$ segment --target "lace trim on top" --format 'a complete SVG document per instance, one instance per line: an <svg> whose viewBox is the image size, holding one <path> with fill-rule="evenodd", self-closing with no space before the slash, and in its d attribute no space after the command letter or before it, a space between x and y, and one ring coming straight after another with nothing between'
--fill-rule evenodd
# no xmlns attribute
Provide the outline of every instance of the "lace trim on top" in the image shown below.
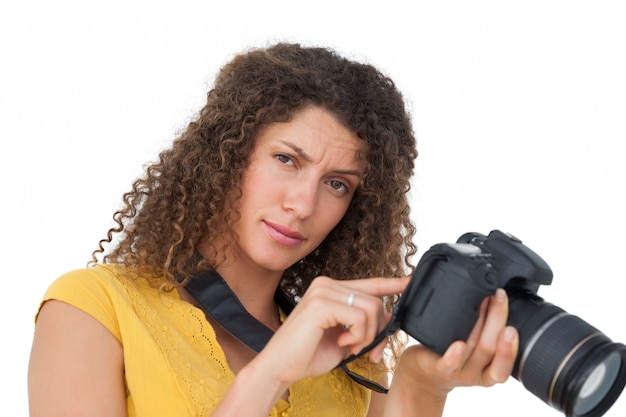
<svg viewBox="0 0 626 417"><path fill-rule="evenodd" d="M103 266L114 273L127 289L135 310L140 319L150 330L155 342L160 348L182 392L191 401L192 416L208 416L217 405L235 379L235 375L228 365L225 354L219 345L214 330L207 320L202 310L181 299L176 291L165 293L152 287L144 279L125 279L121 267ZM324 375L299 381L289 388L289 403L281 399L275 406L269 416L294 417L335 416L365 416L369 405L370 392L350 379L343 371L334 370Z"/></svg>

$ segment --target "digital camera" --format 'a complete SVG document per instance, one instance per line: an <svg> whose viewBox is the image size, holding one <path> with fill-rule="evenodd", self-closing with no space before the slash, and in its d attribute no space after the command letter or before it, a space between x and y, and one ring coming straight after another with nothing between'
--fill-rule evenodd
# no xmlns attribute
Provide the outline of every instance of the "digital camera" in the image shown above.
<svg viewBox="0 0 626 417"><path fill-rule="evenodd" d="M492 295L499 288L505 288L509 298L509 324L517 328L520 338L520 346L512 374L529 391L551 406L563 412L569 417L600 417L615 403L626 383L626 346L613 342L599 330L577 317L552 304L545 302L537 293L539 286L552 284L552 272L547 263L514 236L495 230L487 236L476 233L468 233L461 236L455 244L437 244L430 248L421 259L408 286L395 307L392 318L392 328L401 328L431 350L442 355L453 341L467 339L479 316L479 308L485 297Z"/></svg>

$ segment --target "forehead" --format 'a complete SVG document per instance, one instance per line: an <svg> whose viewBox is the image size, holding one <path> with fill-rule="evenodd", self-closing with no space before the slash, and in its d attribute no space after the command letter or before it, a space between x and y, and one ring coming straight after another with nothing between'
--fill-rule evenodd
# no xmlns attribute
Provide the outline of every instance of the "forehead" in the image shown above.
<svg viewBox="0 0 626 417"><path fill-rule="evenodd" d="M333 114L322 108L314 106L309 106L295 113L288 121L272 123L262 128L257 136L255 145L260 146L276 142L289 145L314 160L326 154L332 155L338 153L344 157L351 156L355 159L359 159L364 147L364 143L354 132L339 121Z"/></svg>

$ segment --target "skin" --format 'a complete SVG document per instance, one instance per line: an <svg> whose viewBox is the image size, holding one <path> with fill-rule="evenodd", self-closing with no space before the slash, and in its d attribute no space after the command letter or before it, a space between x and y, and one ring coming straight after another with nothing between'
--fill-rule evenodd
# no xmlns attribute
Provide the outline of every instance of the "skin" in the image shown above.
<svg viewBox="0 0 626 417"><path fill-rule="evenodd" d="M242 219L235 225L239 238L224 255L226 260L217 268L246 308L258 319L277 331L263 351L256 355L215 326L218 339L237 378L214 413L215 417L236 415L265 416L280 397L287 399L288 387L298 380L327 372L345 357L364 348L384 326L389 317L383 312L381 296L401 293L409 281L408 277L397 279L375 278L341 282L327 277L318 277L282 326L272 297L284 270L316 248L344 215L360 180L362 169L356 157L361 141L323 109L308 107L288 122L270 125L259 134L242 186L243 194L238 207ZM53 299L42 307L36 327L29 370L29 392L31 417L78 415L89 417L126 416L122 347L102 325L82 311ZM403 354L388 395L374 394L368 416L441 416L448 392L458 386L480 385L489 386L506 380L511 372L517 348L517 332L505 326L508 309L506 294L500 291L483 303L479 319L468 341L453 343L442 358L420 346L409 347ZM370 352L371 360L381 360L384 344ZM182 299L194 302L184 290L179 290ZM350 293L356 294L352 307L346 302ZM208 248L206 242L199 246L200 253Z"/></svg>
<svg viewBox="0 0 626 417"><path fill-rule="evenodd" d="M80 310L63 302L52 300L45 303L37 321L29 365L28 382L30 416L50 416L121 417L127 415L123 377L123 354L121 345L107 329L92 317Z"/></svg>
<svg viewBox="0 0 626 417"><path fill-rule="evenodd" d="M237 207L241 217L234 230L240 238L226 256L226 260L217 269L251 312L262 317L266 311L274 311L273 295L284 270L304 257L318 246L345 214L362 175L362 168L354 156L360 148L360 142L355 135L328 113L312 106L298 115L288 123L275 123L262 130L256 139L256 146L250 158L250 163L242 183L243 195ZM275 315L266 319L271 322ZM199 252L205 250L202 245Z"/></svg>

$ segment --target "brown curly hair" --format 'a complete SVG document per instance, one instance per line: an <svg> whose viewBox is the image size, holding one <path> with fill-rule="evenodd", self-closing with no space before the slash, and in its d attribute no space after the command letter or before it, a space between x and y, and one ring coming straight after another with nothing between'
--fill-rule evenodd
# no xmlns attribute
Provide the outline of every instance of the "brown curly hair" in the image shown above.
<svg viewBox="0 0 626 417"><path fill-rule="evenodd" d="M102 263L118 263L149 270L158 282L163 283L163 277L171 286L183 285L194 271L217 267L222 248L213 248L213 255L200 259L196 253L200 240L230 233L237 219L236 204L241 195L241 181L260 128L275 122L286 121L298 111L309 105L318 106L328 111L362 140L366 171L344 217L316 250L284 272L281 286L300 296L315 276L324 275L339 279L373 276L403 277L413 268L409 260L417 250L411 239L416 231L410 219L407 196L417 154L415 137L402 95L391 80L371 65L349 60L326 48L280 43L270 47L251 50L237 56L221 69L199 115L173 143L172 147L160 153L158 161L147 166L144 176L134 181L131 191L124 194L122 208L113 215L116 226L111 228L92 255L91 265L102 255Z"/></svg>

